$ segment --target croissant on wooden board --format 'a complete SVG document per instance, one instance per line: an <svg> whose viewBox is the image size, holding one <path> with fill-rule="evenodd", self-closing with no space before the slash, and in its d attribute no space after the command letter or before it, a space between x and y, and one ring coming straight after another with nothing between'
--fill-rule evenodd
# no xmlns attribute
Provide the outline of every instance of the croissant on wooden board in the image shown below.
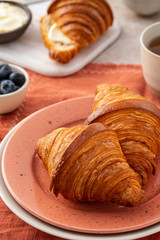
<svg viewBox="0 0 160 240"><path fill-rule="evenodd" d="M51 181L50 188L56 196L60 193L65 198L75 201L86 202L103 201L114 202L126 206L133 206L139 203L144 195L144 191L139 183L137 176L133 169L128 164L124 156L119 143L117 135L114 131L107 128L102 124L98 123L95 123L88 126L86 125L79 125L69 128L59 128L38 140L37 143L36 150L39 156L42 160L49 173Z"/></svg>
<svg viewBox="0 0 160 240"><path fill-rule="evenodd" d="M49 54L50 58L55 60L61 63L66 63L72 59L80 50L80 49L89 45L94 42L112 25L113 21L113 14L109 4L108 4L106 0L57 0L52 2L48 9L48 13L40 19L40 26L43 39L45 45L49 50Z"/></svg>
<svg viewBox="0 0 160 240"><path fill-rule="evenodd" d="M108 128L116 131L122 150L125 156L127 161L137 174L140 184L145 185L147 184L149 176L155 173L156 166L155 165L155 159L158 153L160 146L160 110L157 106L147 99L135 93L130 91L125 87L119 84L102 84L97 87L95 97L93 105L93 111L86 121L86 124L94 123L97 122L102 123Z"/></svg>

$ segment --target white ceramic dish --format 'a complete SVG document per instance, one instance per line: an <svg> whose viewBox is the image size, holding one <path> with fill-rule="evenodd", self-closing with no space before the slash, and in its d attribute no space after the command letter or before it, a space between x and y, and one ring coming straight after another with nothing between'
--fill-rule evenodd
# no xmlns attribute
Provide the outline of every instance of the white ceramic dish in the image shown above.
<svg viewBox="0 0 160 240"><path fill-rule="evenodd" d="M117 21L114 21L113 26L109 28L109 30L100 37L96 42L85 48L80 51L69 63L65 64L61 64L54 61L49 58L48 53L48 49L44 46L41 35L40 30L39 21L42 16L46 13L47 9L50 4L50 0L46 2L42 2L29 6L32 12L33 18L32 22L30 26L23 36L16 41L10 44L0 45L0 58L4 60L21 66L41 74L50 76L54 76L58 77L65 76L73 74L81 69L90 62L119 37L120 33L120 27Z"/></svg>
<svg viewBox="0 0 160 240"><path fill-rule="evenodd" d="M11 64L9 64L12 70L23 74L25 77L25 83L17 90L11 93L5 94L0 95L0 114L5 114L13 111L19 107L19 106L23 101L26 95L28 87L29 81L29 77L26 71L22 68L18 66Z"/></svg>
<svg viewBox="0 0 160 240"><path fill-rule="evenodd" d="M65 230L61 228L55 227L35 217L31 214L22 208L13 198L8 191L4 183L2 176L2 172L0 170L0 194L2 199L6 204L16 215L29 224L36 228L40 230L48 233L52 235L67 239L82 240L98 240L102 239L107 240L124 240L135 239L153 234L159 231L160 231L160 223L154 224L149 227L138 230L128 232L113 234L88 234L76 232ZM2 156L3 150L7 142L10 138L13 133L19 126L22 123L27 120L30 116L29 116L14 127L6 136L3 140L0 146L0 162ZM81 98L83 102L87 98ZM33 113L31 116L32 116L37 113ZM67 100L70 101L72 100Z"/></svg>

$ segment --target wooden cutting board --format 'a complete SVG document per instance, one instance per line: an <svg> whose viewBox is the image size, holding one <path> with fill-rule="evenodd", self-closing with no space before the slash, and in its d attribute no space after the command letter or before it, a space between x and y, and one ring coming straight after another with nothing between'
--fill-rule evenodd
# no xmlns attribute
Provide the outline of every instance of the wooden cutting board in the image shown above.
<svg viewBox="0 0 160 240"><path fill-rule="evenodd" d="M54 61L49 58L48 53L48 49L44 46L40 30L39 21L42 16L46 14L48 6L50 5L50 1L46 1L29 6L32 12L33 16L32 22L26 32L17 40L13 42L5 44L0 44L0 58L4 61L15 64L39 73L44 75L57 77L66 76L73 74L81 69L90 62L119 37L120 33L120 27L117 21L115 20L112 26L109 30L100 37L96 42L85 48L80 51L69 63L65 64L61 64Z"/></svg>

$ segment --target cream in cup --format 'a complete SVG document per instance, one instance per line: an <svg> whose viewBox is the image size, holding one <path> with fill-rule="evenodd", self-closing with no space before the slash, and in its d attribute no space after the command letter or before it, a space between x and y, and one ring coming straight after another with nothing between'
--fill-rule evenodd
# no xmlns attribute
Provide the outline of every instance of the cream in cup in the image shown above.
<svg viewBox="0 0 160 240"><path fill-rule="evenodd" d="M145 29L142 33L140 38L141 48L141 61L143 72L144 77L147 84L150 89L153 93L155 95L159 97L160 97L160 57L159 53L160 45L159 38L160 40L160 22L156 22Z"/></svg>

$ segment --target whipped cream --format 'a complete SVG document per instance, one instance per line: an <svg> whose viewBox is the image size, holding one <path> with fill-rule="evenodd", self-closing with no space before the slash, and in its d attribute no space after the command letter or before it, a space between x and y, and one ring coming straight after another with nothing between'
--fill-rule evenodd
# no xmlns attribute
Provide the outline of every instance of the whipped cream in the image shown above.
<svg viewBox="0 0 160 240"><path fill-rule="evenodd" d="M54 23L50 28L48 33L48 37L51 41L56 42L57 42L67 45L71 44L73 42L65 35L64 35L62 31L58 28L56 23Z"/></svg>
<svg viewBox="0 0 160 240"><path fill-rule="evenodd" d="M2 2L0 2L0 33L4 33L12 31L22 26L27 22L28 18L28 16L24 10L19 7L8 3Z"/></svg>

